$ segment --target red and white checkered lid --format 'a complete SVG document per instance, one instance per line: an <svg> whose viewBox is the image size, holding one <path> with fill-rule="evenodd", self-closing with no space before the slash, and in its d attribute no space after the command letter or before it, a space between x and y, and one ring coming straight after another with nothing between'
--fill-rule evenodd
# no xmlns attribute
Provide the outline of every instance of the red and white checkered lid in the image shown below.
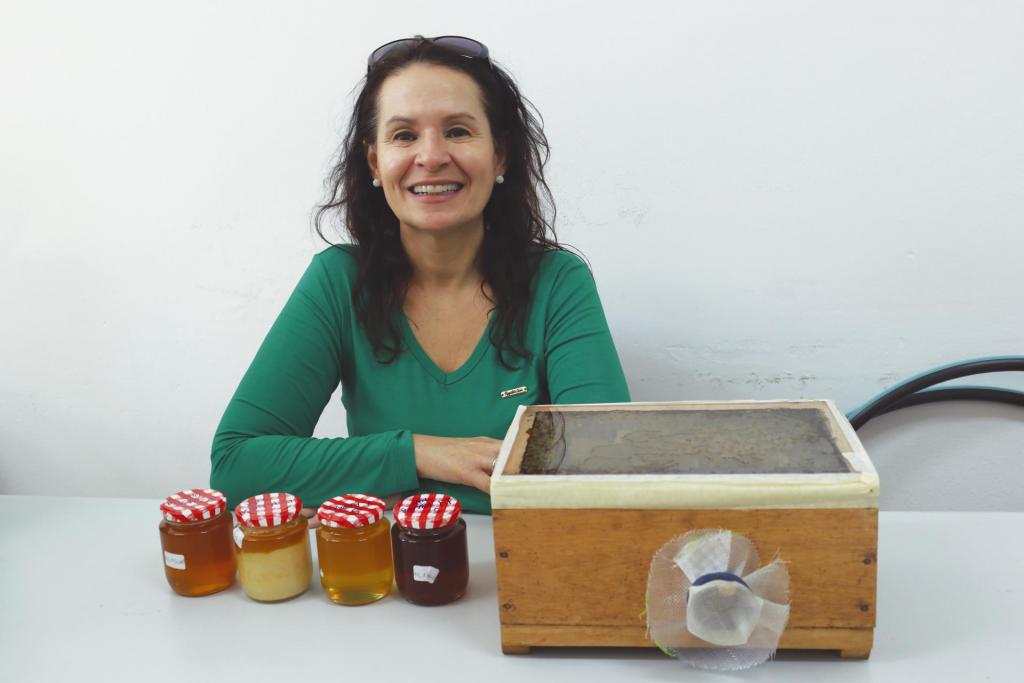
<svg viewBox="0 0 1024 683"><path fill-rule="evenodd" d="M452 496L441 494L430 493L409 496L396 505L394 509L394 516L396 523L403 527L415 529L429 529L445 527L454 524L458 519L461 513L461 503Z"/></svg>
<svg viewBox="0 0 1024 683"><path fill-rule="evenodd" d="M377 523L383 516L386 505L384 501L376 497L364 494L345 494L325 501L318 510L318 519L325 526L341 528L364 527Z"/></svg>
<svg viewBox="0 0 1024 683"><path fill-rule="evenodd" d="M289 493L267 493L248 498L238 505L235 510L235 516L240 525L244 527L271 527L285 524L295 519L298 515L302 506L301 499Z"/></svg>
<svg viewBox="0 0 1024 683"><path fill-rule="evenodd" d="M160 506L165 519L172 522L185 523L198 522L214 518L226 509L226 498L221 492L211 489L190 489L180 491L167 497Z"/></svg>

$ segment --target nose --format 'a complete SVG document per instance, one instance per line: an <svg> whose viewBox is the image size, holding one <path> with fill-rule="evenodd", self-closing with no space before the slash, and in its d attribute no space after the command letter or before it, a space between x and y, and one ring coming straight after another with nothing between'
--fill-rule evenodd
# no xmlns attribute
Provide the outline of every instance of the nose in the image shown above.
<svg viewBox="0 0 1024 683"><path fill-rule="evenodd" d="M436 171L443 167L450 161L450 157L444 137L440 133L434 132L430 132L421 136L416 162L429 171Z"/></svg>

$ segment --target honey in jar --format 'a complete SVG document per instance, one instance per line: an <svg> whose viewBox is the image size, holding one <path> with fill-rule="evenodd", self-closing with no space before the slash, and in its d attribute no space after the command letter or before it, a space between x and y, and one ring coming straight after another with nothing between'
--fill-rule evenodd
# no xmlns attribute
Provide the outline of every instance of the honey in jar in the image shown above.
<svg viewBox="0 0 1024 683"><path fill-rule="evenodd" d="M396 581L400 594L409 602L420 605L440 605L455 601L465 594L469 576L468 553L465 521L460 517L461 504L451 496L439 494L417 494L402 500L394 509L395 525L391 528Z"/></svg>
<svg viewBox="0 0 1024 683"><path fill-rule="evenodd" d="M236 569L235 552L232 540L232 516L226 512L226 498L221 492L211 489L184 490L167 497L160 506L163 517L159 529L164 560L164 571L169 584L176 593L191 597L206 595L223 590L234 583Z"/></svg>
<svg viewBox="0 0 1024 683"><path fill-rule="evenodd" d="M311 581L312 563L307 520L300 515L301 501L298 497L285 493L267 493L246 499L234 510L240 532L235 538L239 546L238 559L239 580L246 594L255 601L276 602L296 597L307 590Z"/></svg>
<svg viewBox="0 0 1024 683"><path fill-rule="evenodd" d="M329 598L336 603L346 605L361 605L380 600L392 590L393 572L389 521L384 515L385 503L381 499L363 494L348 494L329 499L318 510L319 525L316 534L321 583Z"/></svg>

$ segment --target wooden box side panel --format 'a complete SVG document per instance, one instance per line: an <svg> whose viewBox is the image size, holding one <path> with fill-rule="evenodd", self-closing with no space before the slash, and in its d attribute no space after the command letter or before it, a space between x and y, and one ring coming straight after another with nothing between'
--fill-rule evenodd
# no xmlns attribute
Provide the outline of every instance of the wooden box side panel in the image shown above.
<svg viewBox="0 0 1024 683"><path fill-rule="evenodd" d="M503 624L501 628L502 648L506 654L523 653L529 652L531 647L656 647L647 636L645 628L638 626L608 626L566 625L548 626ZM827 628L821 629L787 628L779 642L779 649L824 650L838 650L843 657L854 658L865 658L869 656L873 645L873 629L855 629ZM706 647L706 643L700 641L695 647ZM687 644L674 644L673 647L687 647Z"/></svg>
<svg viewBox="0 0 1024 683"><path fill-rule="evenodd" d="M748 536L758 548L763 563L770 561L777 551L787 563L791 582L790 628L871 628L875 625L877 509L662 510L618 510L508 509L494 511L494 533L500 618L503 624L622 626L644 624L644 600L650 560L659 547L677 535L696 529L726 528Z"/></svg>

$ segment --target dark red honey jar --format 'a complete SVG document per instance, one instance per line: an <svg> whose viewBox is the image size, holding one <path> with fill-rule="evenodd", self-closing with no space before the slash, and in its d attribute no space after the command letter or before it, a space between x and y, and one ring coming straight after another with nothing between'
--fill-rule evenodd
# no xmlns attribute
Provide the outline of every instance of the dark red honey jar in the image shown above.
<svg viewBox="0 0 1024 683"><path fill-rule="evenodd" d="M401 501L394 509L395 524L392 528L392 544L396 583L400 593L407 601L420 605L443 605L454 601L465 595L469 574L468 551L465 521L461 517L461 505L457 499L444 494L416 494Z"/></svg>

